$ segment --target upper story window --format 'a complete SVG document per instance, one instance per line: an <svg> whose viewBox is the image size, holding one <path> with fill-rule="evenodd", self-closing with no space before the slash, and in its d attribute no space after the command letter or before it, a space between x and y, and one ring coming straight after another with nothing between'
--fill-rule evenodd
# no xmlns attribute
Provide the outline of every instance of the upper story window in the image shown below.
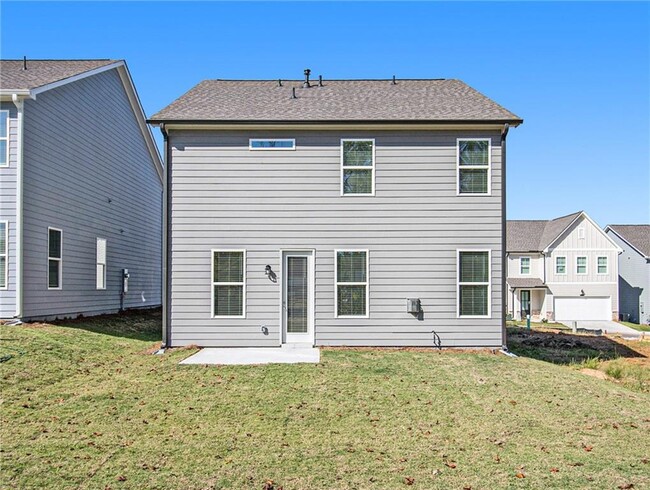
<svg viewBox="0 0 650 490"><path fill-rule="evenodd" d="M245 318L245 250L213 250L212 253L212 313L214 317L234 317Z"/></svg>
<svg viewBox="0 0 650 490"><path fill-rule="evenodd" d="M463 317L490 317L490 251L458 251L458 316Z"/></svg>
<svg viewBox="0 0 650 490"><path fill-rule="evenodd" d="M555 262L555 273L561 275L567 274L566 273L566 257L562 256L557 256Z"/></svg>
<svg viewBox="0 0 650 490"><path fill-rule="evenodd" d="M336 250L336 270L335 274L336 294L336 317L368 317L368 250Z"/></svg>
<svg viewBox="0 0 650 490"><path fill-rule="evenodd" d="M457 148L458 194L471 195L489 195L491 182L490 172L491 158L491 148L489 139L457 139Z"/></svg>
<svg viewBox="0 0 650 490"><path fill-rule="evenodd" d="M374 195L375 189L375 143L374 139L345 139L341 141L341 195Z"/></svg>
<svg viewBox="0 0 650 490"><path fill-rule="evenodd" d="M599 256L597 259L597 273L600 274L607 274L608 272L608 257L606 256Z"/></svg>
<svg viewBox="0 0 650 490"><path fill-rule="evenodd" d="M520 260L520 274L523 275L529 275L530 273L530 261L531 261L530 257L521 257Z"/></svg>
<svg viewBox="0 0 650 490"><path fill-rule="evenodd" d="M587 274L587 257L585 256L579 256L577 257L576 258L576 273L582 275Z"/></svg>
<svg viewBox="0 0 650 490"><path fill-rule="evenodd" d="M8 243L8 221L0 221L0 289L6 289L8 282L8 263L7 259Z"/></svg>
<svg viewBox="0 0 650 490"><path fill-rule="evenodd" d="M0 167L7 167L9 164L9 111L3 109L0 113Z"/></svg>
<svg viewBox="0 0 650 490"><path fill-rule="evenodd" d="M249 150L295 150L295 139L249 139Z"/></svg>
<svg viewBox="0 0 650 490"><path fill-rule="evenodd" d="M62 289L62 230L53 228L48 228L48 289Z"/></svg>
<svg viewBox="0 0 650 490"><path fill-rule="evenodd" d="M585 239L585 228L583 227L579 227L578 230L578 238L581 239Z"/></svg>

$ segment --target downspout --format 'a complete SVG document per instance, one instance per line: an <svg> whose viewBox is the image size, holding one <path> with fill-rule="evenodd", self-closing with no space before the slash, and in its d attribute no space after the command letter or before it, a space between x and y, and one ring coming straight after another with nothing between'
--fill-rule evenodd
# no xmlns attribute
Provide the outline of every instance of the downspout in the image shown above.
<svg viewBox="0 0 650 490"><path fill-rule="evenodd" d="M507 341L506 318L505 310L503 304L507 298L507 262L506 239L507 226L506 217L506 139L509 129L509 124L505 123L501 133L501 174L502 178L501 197L501 204L502 224L501 237L502 279L502 306L501 310L502 332L502 348L507 351ZM513 313L514 311L514 302L513 304Z"/></svg>
<svg viewBox="0 0 650 490"><path fill-rule="evenodd" d="M24 271L23 264L23 241L24 231L23 214L24 188L23 184L24 170L23 157L24 139L24 99L17 94L12 94L12 100L17 109L17 125L18 123L16 142L16 249L15 253L16 261L16 300L15 317L17 321L21 321L24 314L23 309L24 297L23 293L24 289L23 282Z"/></svg>
<svg viewBox="0 0 650 490"><path fill-rule="evenodd" d="M163 239L162 262L162 343L161 348L166 348L171 347L171 241L171 178L172 174L171 169L171 145L169 139L169 135L164 124L160 124L160 129L163 136L164 145L163 156L164 174L163 197Z"/></svg>

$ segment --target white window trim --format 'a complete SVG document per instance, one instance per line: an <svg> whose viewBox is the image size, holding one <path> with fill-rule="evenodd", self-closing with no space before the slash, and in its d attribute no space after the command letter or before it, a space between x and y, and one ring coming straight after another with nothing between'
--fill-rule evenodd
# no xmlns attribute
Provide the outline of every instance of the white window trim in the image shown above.
<svg viewBox="0 0 650 490"><path fill-rule="evenodd" d="M604 276L609 274L609 263L608 256L606 256L600 255L602 256L597 256L596 265L596 271L597 275ZM601 259L602 258L606 259L605 260L605 272L599 272L599 267L600 267L599 263L599 259Z"/></svg>
<svg viewBox="0 0 650 490"><path fill-rule="evenodd" d="M291 138L250 138L249 141L249 150L252 151L296 151L296 146L295 139ZM257 141L281 141L283 142L288 141L292 143L292 147L289 148L285 147L261 147L257 148L252 146L253 142Z"/></svg>
<svg viewBox="0 0 650 490"><path fill-rule="evenodd" d="M456 249L456 269L457 273L456 288L456 302L457 318L491 318L492 308L491 284L492 278L491 249ZM488 282L460 282L460 254L463 252L488 252ZM470 286L475 285L487 285L488 289L487 302L488 300L487 311L487 315L460 315L460 289L461 285L466 285Z"/></svg>
<svg viewBox="0 0 650 490"><path fill-rule="evenodd" d="M588 260L587 256L581 256L583 255L579 256L576 256L576 263L575 261L576 267L575 269L576 275L582 275L580 276L587 275L588 275ZM585 260L585 271L584 273L580 273L578 270L578 260L582 258L586 259Z"/></svg>
<svg viewBox="0 0 650 490"><path fill-rule="evenodd" d="M340 140L340 196L351 197L375 196L375 179L376 157L376 143L374 138L346 138ZM368 141L372 142L372 166L370 167L344 165L344 142L353 142L355 141ZM344 193L344 169L371 170L372 189L372 193Z"/></svg>
<svg viewBox="0 0 650 490"><path fill-rule="evenodd" d="M531 275L532 264L531 257L527 256L523 256L521 257L520 258L520 266L519 271L520 275ZM523 266L522 260L527 258L528 262L528 272L526 273L522 272Z"/></svg>
<svg viewBox="0 0 650 490"><path fill-rule="evenodd" d="M491 138L457 138L456 143L456 196L491 196L492 184L492 151ZM460 141L488 141L488 165L462 165L463 169L487 169L488 178L487 181L487 193L460 193L460 172L461 168L460 161Z"/></svg>
<svg viewBox="0 0 650 490"><path fill-rule="evenodd" d="M211 313L211 318L216 319L221 319L246 318L246 290L247 262L246 249L212 249L211 252L210 262L211 268ZM243 270L242 276L243 282L215 282L214 273L214 252L238 252L243 253L243 262L242 266ZM226 286L243 286L242 303L242 315L215 315L214 302L214 289L215 285Z"/></svg>
<svg viewBox="0 0 650 490"><path fill-rule="evenodd" d="M334 289L334 318L369 318L369 308L370 304L369 301L370 293L369 289L370 285L369 254L369 249L334 249L334 270L335 274ZM364 252L366 255L366 282L346 282L338 283L338 252ZM338 285L360 286L362 285L366 287L366 315L338 315Z"/></svg>
<svg viewBox="0 0 650 490"><path fill-rule="evenodd" d="M95 283L96 287L96 290L106 290L107 288L106 277L107 279L107 245L108 247L107 239L100 237L96 237L96 279ZM98 245L100 240L104 241L104 250L105 254L103 263L100 263L97 259L97 255ZM103 265L103 277L102 281L103 287L97 287L97 265Z"/></svg>
<svg viewBox="0 0 650 490"><path fill-rule="evenodd" d="M5 224L5 248L4 252L0 252L0 257L5 257L5 269L4 282L4 286L0 286L0 290L7 290L8 286L9 258L9 222L6 220L0 220L0 224Z"/></svg>
<svg viewBox="0 0 650 490"><path fill-rule="evenodd" d="M555 259L554 269L555 275L566 276L567 274L567 257L565 256L556 256ZM557 271L558 267L558 265L557 261L561 258L565 259L564 260L564 268L565 272L561 273Z"/></svg>
<svg viewBox="0 0 650 490"><path fill-rule="evenodd" d="M9 156L10 152L9 150L10 142L9 144L10 136L10 111L6 110L0 110L0 117L3 117L4 114L6 114L7 121L6 124L7 135L4 137L0 135L0 141L6 140L6 147L5 164L0 163L0 168L5 168L9 167Z"/></svg>
<svg viewBox="0 0 650 490"><path fill-rule="evenodd" d="M64 230L52 227L48 227L47 248L47 282L48 290L62 290L63 286L63 246L64 240L63 235L63 231ZM60 232L60 258L50 257L49 253L50 247L50 231L56 231ZM50 282L49 261L54 260L59 262L59 266L58 270L59 276L58 281L59 287L49 287Z"/></svg>

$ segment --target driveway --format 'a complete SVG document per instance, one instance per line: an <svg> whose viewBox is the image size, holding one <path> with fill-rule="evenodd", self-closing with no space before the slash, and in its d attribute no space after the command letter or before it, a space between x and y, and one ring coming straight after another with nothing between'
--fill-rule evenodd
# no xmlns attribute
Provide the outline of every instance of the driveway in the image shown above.
<svg viewBox="0 0 650 490"><path fill-rule="evenodd" d="M603 334L607 333L608 334L620 335L626 339L640 339L643 332L638 331L614 321L578 321L576 326L580 329L591 330L602 330ZM571 327L573 322L561 322L566 326Z"/></svg>

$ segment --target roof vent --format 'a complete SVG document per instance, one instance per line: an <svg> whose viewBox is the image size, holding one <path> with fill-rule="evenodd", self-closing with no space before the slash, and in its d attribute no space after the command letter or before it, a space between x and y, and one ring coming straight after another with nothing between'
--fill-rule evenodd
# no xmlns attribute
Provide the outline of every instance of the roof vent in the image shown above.
<svg viewBox="0 0 650 490"><path fill-rule="evenodd" d="M278 79L278 87L282 87L283 86L282 84L282 80L280 79Z"/></svg>
<svg viewBox="0 0 650 490"><path fill-rule="evenodd" d="M24 56L23 61L23 70L27 70L27 60L26 56Z"/></svg>
<svg viewBox="0 0 650 490"><path fill-rule="evenodd" d="M318 84L321 88L323 85L323 79L322 75L319 75L319 82Z"/></svg>
<svg viewBox="0 0 650 490"><path fill-rule="evenodd" d="M293 99L297 99L296 93L296 89L294 86L292 89L292 94L291 98Z"/></svg>
<svg viewBox="0 0 650 490"><path fill-rule="evenodd" d="M303 88L308 88L310 87L310 83L309 78L311 71L310 69L305 69L304 71L305 79L303 84Z"/></svg>
<svg viewBox="0 0 650 490"><path fill-rule="evenodd" d="M393 75L392 80L392 85L396 85L397 84L396 81L396 77L397 76Z"/></svg>

